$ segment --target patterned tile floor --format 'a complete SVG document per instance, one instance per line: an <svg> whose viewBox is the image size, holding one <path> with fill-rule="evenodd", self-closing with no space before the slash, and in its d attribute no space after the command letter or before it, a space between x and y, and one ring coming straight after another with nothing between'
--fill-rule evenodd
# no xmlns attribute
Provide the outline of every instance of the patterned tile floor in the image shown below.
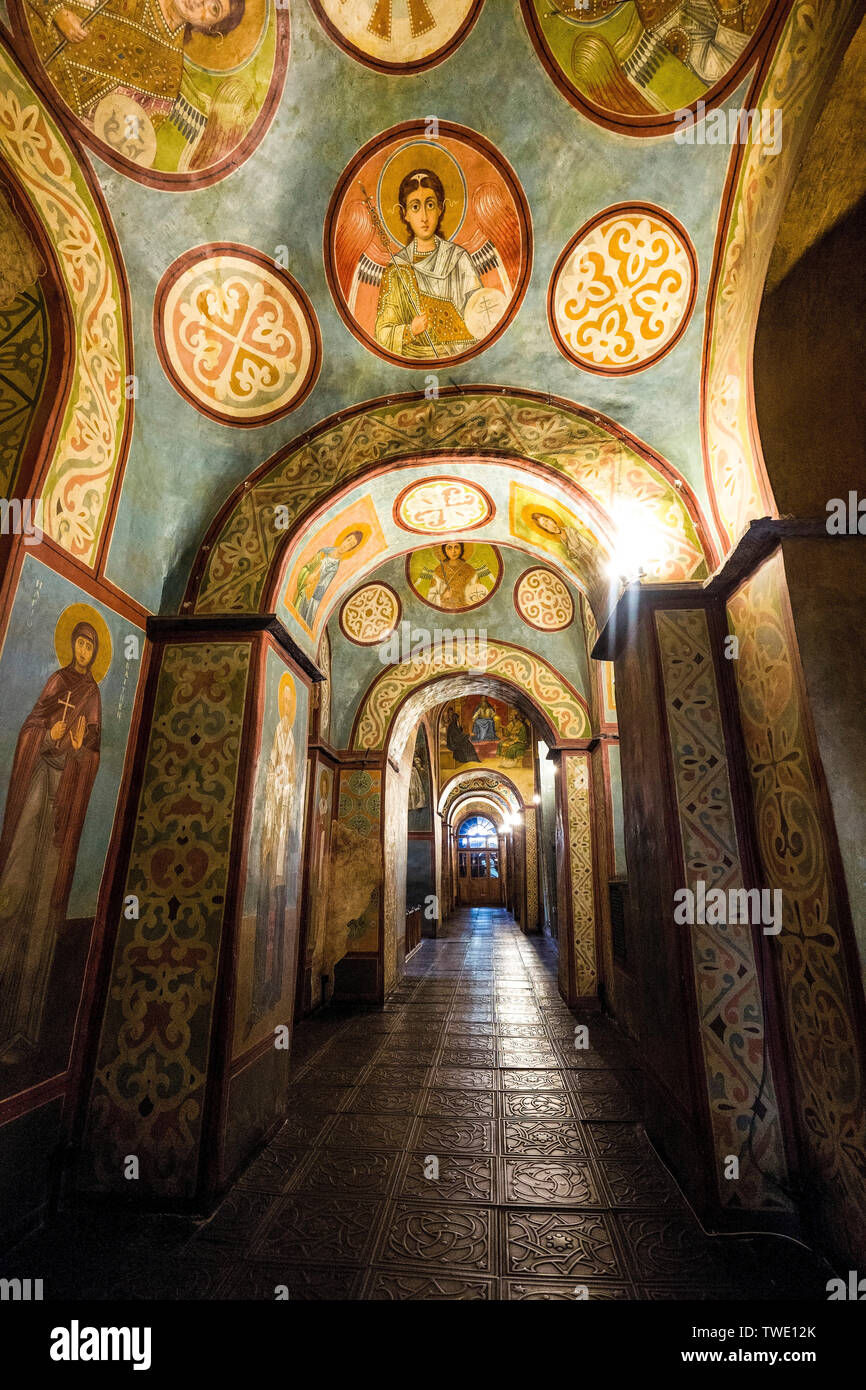
<svg viewBox="0 0 866 1390"><path fill-rule="evenodd" d="M595 1012L578 1021L557 994L555 943L524 936L501 910L477 909L458 914L436 941L422 941L400 985L381 1010L329 1010L296 1030L290 1117L207 1223L175 1218L69 1213L14 1252L13 1266L27 1272L50 1267L46 1296L274 1299L276 1285L286 1285L291 1299L575 1299L578 1290L601 1299L824 1298L829 1267L797 1243L767 1236L705 1236L640 1126L639 1075L626 1042L612 1021ZM574 1049L576 1022L589 1026L590 1050Z"/></svg>

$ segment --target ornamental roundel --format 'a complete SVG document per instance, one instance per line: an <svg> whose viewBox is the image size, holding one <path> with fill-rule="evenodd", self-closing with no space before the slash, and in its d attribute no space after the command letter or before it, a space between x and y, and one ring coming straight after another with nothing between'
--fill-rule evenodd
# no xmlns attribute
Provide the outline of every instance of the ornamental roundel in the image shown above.
<svg viewBox="0 0 866 1390"><path fill-rule="evenodd" d="M451 55L461 43L475 23L481 11L483 0L354 0L350 6L343 0L309 0L314 12L325 30L338 46L359 62L385 73L412 73L435 66Z"/></svg>
<svg viewBox="0 0 866 1390"><path fill-rule="evenodd" d="M548 317L553 337L562 354L585 370L602 375L624 375L643 370L655 363L676 345L689 323L697 295L697 255L685 229L667 212L652 205L621 204L600 213L577 232L559 257L553 273L548 296Z"/></svg>
<svg viewBox="0 0 866 1390"><path fill-rule="evenodd" d="M401 605L398 595L387 585L376 582L360 587L345 601L340 613L340 625L344 635L357 645L365 646L377 644L390 634L399 624L401 615Z"/></svg>
<svg viewBox="0 0 866 1390"><path fill-rule="evenodd" d="M491 519L495 511L494 503L484 489L461 478L439 477L411 484L400 493L394 504L394 519L404 530L436 536L479 528Z"/></svg>
<svg viewBox="0 0 866 1390"><path fill-rule="evenodd" d="M260 426L295 410L313 389L321 364L320 333L311 302L292 276L252 248L231 244L202 246L186 252L167 269L158 286L155 299L153 329L160 362L174 388L201 413L221 423L242 427Z"/></svg>
<svg viewBox="0 0 866 1390"><path fill-rule="evenodd" d="M544 632L560 631L570 625L574 617L574 605L571 593L559 577L546 567L533 567L522 574L515 585L514 602L520 617L530 626Z"/></svg>
<svg viewBox="0 0 866 1390"><path fill-rule="evenodd" d="M496 147L472 130L431 117L394 127L369 141L350 162L338 181L327 214L324 238L325 269L336 308L352 334L368 349L385 360L415 370L424 364L465 362L495 341L512 321L528 286L532 259L531 221L527 202L515 174Z"/></svg>

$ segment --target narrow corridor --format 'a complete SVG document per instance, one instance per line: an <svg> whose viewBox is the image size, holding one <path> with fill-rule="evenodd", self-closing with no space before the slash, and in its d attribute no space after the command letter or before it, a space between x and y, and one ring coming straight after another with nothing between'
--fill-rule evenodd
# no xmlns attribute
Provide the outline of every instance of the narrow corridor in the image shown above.
<svg viewBox="0 0 866 1390"><path fill-rule="evenodd" d="M380 1011L329 1010L299 1026L294 1039L291 1112L277 1137L252 1164L210 1220L73 1213L14 1252L15 1268L34 1268L34 1257L55 1272L46 1296L273 1299L279 1287L292 1299L636 1299L823 1297L829 1269L796 1243L771 1236L705 1236L639 1124L639 1072L618 1027L600 1013L586 1014L590 1048L575 1049L575 1019L557 994L555 942L522 935L505 910L474 908L456 914L437 940L422 940L400 985ZM68 1269L52 1257L52 1239Z"/></svg>

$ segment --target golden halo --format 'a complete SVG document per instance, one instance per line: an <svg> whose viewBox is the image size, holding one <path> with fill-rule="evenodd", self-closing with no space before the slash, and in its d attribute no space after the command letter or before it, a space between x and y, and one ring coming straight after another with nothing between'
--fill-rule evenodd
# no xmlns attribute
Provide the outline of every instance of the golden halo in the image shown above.
<svg viewBox="0 0 866 1390"><path fill-rule="evenodd" d="M348 526L336 536L333 542L334 549L340 545L347 537L356 532L361 532L362 538L355 550L359 550L370 536L370 527L361 523L357 523Z"/></svg>
<svg viewBox="0 0 866 1390"><path fill-rule="evenodd" d="M278 689L278 709L280 718L288 718L289 722L293 722L296 710L296 691L293 676L287 671L280 678ZM290 697L289 712L285 715L282 708L287 691Z"/></svg>
<svg viewBox="0 0 866 1390"><path fill-rule="evenodd" d="M406 245L407 229L400 216L398 208L398 192L403 178L415 170L428 169L438 175L445 191L446 207L440 233L445 239L451 239L457 234L464 220L467 201L466 183L458 162L441 144L434 141L420 140L403 146L385 163L379 178L377 192L377 206L387 229L400 245Z"/></svg>
<svg viewBox="0 0 866 1390"><path fill-rule="evenodd" d="M244 15L237 27L222 38L199 31L193 31L183 47L185 61L206 72L222 74L238 70L254 55L264 37L268 18L268 0L245 0Z"/></svg>
<svg viewBox="0 0 866 1390"><path fill-rule="evenodd" d="M522 517L524 524L529 530L539 531L553 540L558 538L537 525L533 519L535 515L542 516L555 522L561 530L564 525L562 519L558 517L552 509L532 503L526 503L522 510Z"/></svg>
<svg viewBox="0 0 866 1390"><path fill-rule="evenodd" d="M67 666L73 660L72 645L72 632L78 623L85 622L91 625L97 633L98 641L98 651L90 669L91 674L96 682L100 683L107 671L112 657L112 644L109 630L103 618L89 605L78 603L70 606L62 612L55 627L54 644L58 661L61 667Z"/></svg>

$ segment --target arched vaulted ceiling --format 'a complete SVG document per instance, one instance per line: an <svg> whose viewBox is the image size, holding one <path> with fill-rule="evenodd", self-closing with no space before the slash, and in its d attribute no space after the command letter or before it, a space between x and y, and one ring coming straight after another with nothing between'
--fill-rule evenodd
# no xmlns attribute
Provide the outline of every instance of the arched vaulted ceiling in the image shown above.
<svg viewBox="0 0 866 1390"><path fill-rule="evenodd" d="M689 487L664 460L603 417L533 393L475 388L471 393L449 392L433 403L422 397L371 405L323 425L310 438L268 463L232 497L213 523L193 574L183 607L198 612L275 610L289 620L283 588L307 555L342 535L354 522L376 531L365 546L369 559L361 573L427 539L466 538L514 543L550 561L586 589L602 623L606 616L610 569L623 531L645 541L649 571L671 581L705 577L713 553L706 525ZM488 505L444 511L434 522L414 515L404 496L411 487L430 476L466 482ZM534 511L554 513L573 538L547 543L543 529L531 522ZM317 619L317 628L346 589L346 581L335 586Z"/></svg>
<svg viewBox="0 0 866 1390"><path fill-rule="evenodd" d="M95 293L100 304L76 359L80 385L43 476L55 544L151 611L186 611L235 611L260 607L283 532L268 549L267 506L284 501L295 524L372 466L461 450L577 468L569 481L606 507L630 462L661 491L683 484L669 506L669 527L691 537L697 577L731 546L751 518L773 511L754 416L750 352L763 281L787 193L827 82L862 12L855 0L754 0L736 7L708 0L714 33L699 43L684 0L593 0L589 8L527 0L466 1L460 21L431 1L428 38L414 29L409 6L360 0L365 24L348 34L341 5L247 0L241 24L219 42L200 31L178 32L170 53L131 97L127 73L89 62L95 85L79 90L72 79L76 46L56 30L56 8L12 0L3 36L0 138L5 165L32 182L34 203L54 199L91 239L91 269L72 270L65 293L81 324ZM450 192L444 234L459 250L467 284L482 284L466 321L441 327L462 350L425 354L425 333L376 316L400 294L388 281L399 234L394 189L422 152ZM756 136L711 138L757 102L780 112L785 136L778 151ZM295 345L289 357L253 320L226 307L255 303ZM706 102L690 141L675 115ZM469 393L483 384L483 398L503 400L485 416ZM586 450L595 451L599 495L587 484ZM101 378L84 358L95 350L108 364ZM397 399L416 392L414 419ZM102 32L113 23L111 0L101 13ZM639 267L638 284L625 288L628 266ZM59 156L44 163L51 129Z"/></svg>

